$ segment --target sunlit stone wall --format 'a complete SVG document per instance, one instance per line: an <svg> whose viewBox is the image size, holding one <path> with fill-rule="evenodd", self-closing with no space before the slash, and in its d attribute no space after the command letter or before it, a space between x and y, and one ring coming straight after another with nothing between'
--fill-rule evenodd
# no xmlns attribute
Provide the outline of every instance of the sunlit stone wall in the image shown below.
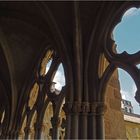
<svg viewBox="0 0 140 140"><path fill-rule="evenodd" d="M107 111L105 113L105 118L104 116L105 124L105 135L106 139L122 139L126 138L126 132L125 125L123 117L123 114L121 110L121 101L120 86L118 78L118 71L116 70L112 76L108 84L106 92L105 103L107 106Z"/></svg>

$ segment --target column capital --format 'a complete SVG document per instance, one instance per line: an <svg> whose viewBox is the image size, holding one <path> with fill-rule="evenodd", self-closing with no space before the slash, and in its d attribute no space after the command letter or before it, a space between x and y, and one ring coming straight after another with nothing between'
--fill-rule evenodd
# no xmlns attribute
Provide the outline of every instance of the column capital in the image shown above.
<svg viewBox="0 0 140 140"><path fill-rule="evenodd" d="M71 102L65 103L63 108L66 114L69 113L88 113L90 109L89 107L89 103L87 102L78 102L74 101L76 102Z"/></svg>
<svg viewBox="0 0 140 140"><path fill-rule="evenodd" d="M92 114L96 114L96 109L98 105L97 102L91 102L93 103L89 103L90 109L89 113L90 112Z"/></svg>
<svg viewBox="0 0 140 140"><path fill-rule="evenodd" d="M73 101L72 108L72 113L77 113L81 112L81 102L76 102L78 101L74 102Z"/></svg>
<svg viewBox="0 0 140 140"><path fill-rule="evenodd" d="M81 113L86 113L90 112L90 106L88 102L82 102L81 105Z"/></svg>

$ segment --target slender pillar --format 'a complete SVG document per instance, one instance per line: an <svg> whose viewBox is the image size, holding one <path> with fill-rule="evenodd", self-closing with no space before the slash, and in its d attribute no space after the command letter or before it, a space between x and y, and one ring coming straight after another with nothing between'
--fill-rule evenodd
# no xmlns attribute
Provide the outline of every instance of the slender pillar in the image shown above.
<svg viewBox="0 0 140 140"><path fill-rule="evenodd" d="M78 139L78 120L79 118L78 113L73 113L71 116L72 119L71 124L71 139Z"/></svg>
<svg viewBox="0 0 140 140"><path fill-rule="evenodd" d="M88 115L88 137L86 138L91 139L96 139L96 110L97 104L95 101L94 103L90 103L90 111Z"/></svg>
<svg viewBox="0 0 140 140"><path fill-rule="evenodd" d="M81 104L78 102L74 102L72 105L71 121L71 139L78 139L79 137L78 133L79 134L78 132L79 128L79 127L78 123L79 125L79 113L81 108Z"/></svg>
<svg viewBox="0 0 140 140"><path fill-rule="evenodd" d="M106 111L106 107L103 103L99 103L97 107L97 108L96 112L97 110L96 118L96 131L97 139L105 139L104 124L104 112Z"/></svg>
<svg viewBox="0 0 140 140"><path fill-rule="evenodd" d="M79 114L79 123L80 121L79 126L79 138L82 139L87 139L87 131L88 133L87 127L88 129L87 125L87 121L88 117L87 116L89 115L87 115L89 111L89 106L88 102L82 102L81 107L81 112Z"/></svg>

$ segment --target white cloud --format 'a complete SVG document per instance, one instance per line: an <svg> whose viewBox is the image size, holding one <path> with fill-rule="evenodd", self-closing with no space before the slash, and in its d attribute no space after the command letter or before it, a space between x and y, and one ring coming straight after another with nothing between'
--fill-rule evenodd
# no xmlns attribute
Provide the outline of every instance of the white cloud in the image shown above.
<svg viewBox="0 0 140 140"><path fill-rule="evenodd" d="M125 94L122 94L122 99L126 100L126 98Z"/></svg>
<svg viewBox="0 0 140 140"><path fill-rule="evenodd" d="M122 90L121 89L122 99L128 100L132 100L130 99L134 98L129 92Z"/></svg>

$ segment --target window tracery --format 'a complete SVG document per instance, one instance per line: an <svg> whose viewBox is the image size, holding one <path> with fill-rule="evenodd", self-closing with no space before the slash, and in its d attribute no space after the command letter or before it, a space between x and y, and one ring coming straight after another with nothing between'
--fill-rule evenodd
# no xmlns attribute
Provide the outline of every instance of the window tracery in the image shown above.
<svg viewBox="0 0 140 140"><path fill-rule="evenodd" d="M21 129L19 133L19 139L24 139L25 137L24 129L25 129L27 121L27 116L25 116L24 121L23 121Z"/></svg>
<svg viewBox="0 0 140 140"><path fill-rule="evenodd" d="M38 95L39 87L37 83L36 82L33 86L33 88L32 88L29 96L29 100L28 105L32 111L32 109L36 101Z"/></svg>
<svg viewBox="0 0 140 140"><path fill-rule="evenodd" d="M64 89L65 83L64 81L63 84L58 83L59 84L59 90L55 85L57 82L65 80L62 63L57 53L52 49L48 49L47 51L39 63L39 68L36 73L40 75L37 75L30 91L27 102L27 107L23 108L25 109L25 113L27 116L26 123L24 120L24 124L22 126L21 131L23 131L23 126L25 131L25 136L20 136L20 138L25 138L32 139L37 138L46 139L50 140L56 138L64 139L65 130L64 126L65 127L64 123L66 119L66 117L64 112L63 110L59 115L60 109L60 107L62 111L62 105L65 97ZM56 134L57 131L57 136Z"/></svg>
<svg viewBox="0 0 140 140"><path fill-rule="evenodd" d="M118 53L116 50L117 45L116 44L112 37L110 35L110 31L107 37L108 38L105 42L104 49L104 55L107 60L109 63L109 64L100 78L100 86L99 91L100 93L104 93L105 91L106 83L109 79L113 73L117 68L120 68L124 70L129 73L130 76L134 79L137 89L136 93L135 94L135 100L136 98L137 102L140 102L140 78L138 78L139 76L140 71L137 65L140 64L140 51L137 52L133 54L129 54L125 51L121 53ZM104 100L104 96L101 100Z"/></svg>

